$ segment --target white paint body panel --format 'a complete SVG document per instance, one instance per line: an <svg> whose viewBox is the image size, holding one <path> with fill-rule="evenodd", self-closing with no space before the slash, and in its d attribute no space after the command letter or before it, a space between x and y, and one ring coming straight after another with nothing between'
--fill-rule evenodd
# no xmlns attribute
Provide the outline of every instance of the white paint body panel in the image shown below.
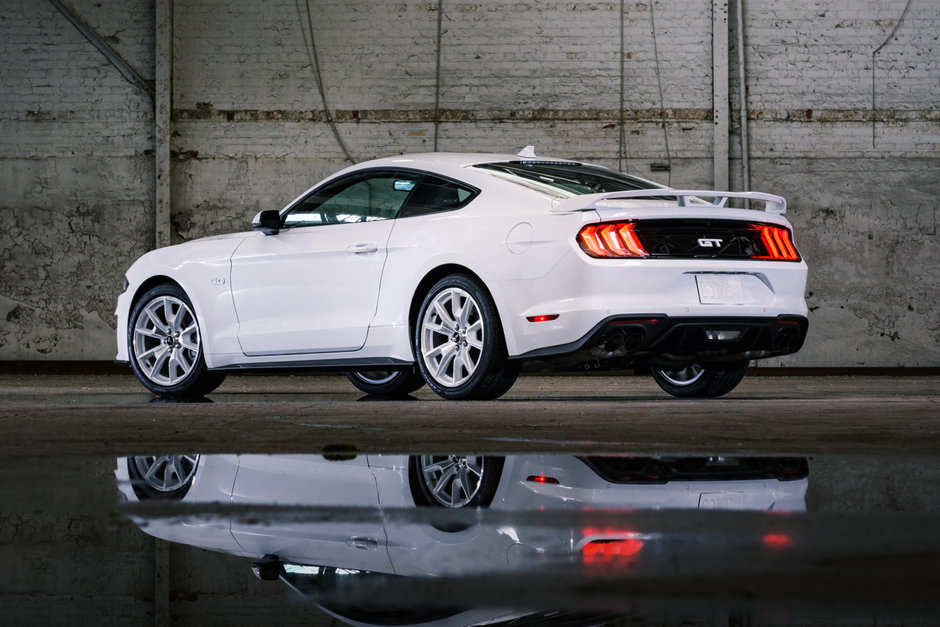
<svg viewBox="0 0 940 627"><path fill-rule="evenodd" d="M359 363L413 363L409 314L423 278L445 265L476 275L488 289L498 309L510 357L577 341L602 321L613 316L658 315L673 317L750 317L807 316L804 295L808 268L805 263L730 259L592 259L582 252L574 239L580 227L589 222L654 218L703 218L744 220L790 227L786 219L777 213L696 205L680 207L676 202L586 195L563 199L472 166L483 163L519 160L510 155L467 155L436 153L374 160L348 168L310 189L350 172L374 167L416 169L459 180L482 191L462 209L382 221L286 229L275 235L253 232L200 240L147 253L127 273L129 288L118 300L117 360L127 361L127 325L134 295L150 277L163 276L180 284L190 297L201 326L208 368L335 364L352 359ZM741 295L735 303L701 302L696 275L739 275ZM552 322L530 323L525 317L558 314ZM355 253L357 246L369 252Z"/></svg>
<svg viewBox="0 0 940 627"><path fill-rule="evenodd" d="M367 330L374 314L386 255L386 243L394 221L386 220L359 224L343 224L287 230L271 237L256 232L248 236L232 256L231 287L239 325L238 337L243 353L248 356L358 351L365 343Z"/></svg>
<svg viewBox="0 0 940 627"><path fill-rule="evenodd" d="M658 485L615 484L608 482L577 457L558 455L507 456L490 509L516 513L520 524L496 527L484 524L459 531L444 531L417 516L406 515L416 507L408 477L408 455L370 455L332 462L319 455L203 455L193 483L182 503L229 503L245 506L294 506L320 508L328 515L296 520L248 521L224 513L224 508L217 517L197 517L195 522L170 518L139 522L145 532L156 537L254 558L272 554L288 562L377 571L409 576L440 576L504 571L517 565L514 552L530 543L550 549L547 557L565 556L575 549L581 529L555 533L526 522L526 513L545 511L626 511L680 509L686 510L707 509L804 512L808 478L783 481L777 479L674 481ZM116 475L120 489L131 502L138 500L128 482L126 461L118 459ZM556 478L558 484L542 484L527 480L534 475ZM329 508L353 508L334 515Z"/></svg>

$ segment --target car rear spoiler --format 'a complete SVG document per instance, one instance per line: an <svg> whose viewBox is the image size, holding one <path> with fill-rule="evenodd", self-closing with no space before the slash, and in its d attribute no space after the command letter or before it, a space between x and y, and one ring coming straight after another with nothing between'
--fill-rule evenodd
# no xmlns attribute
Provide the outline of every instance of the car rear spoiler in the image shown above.
<svg viewBox="0 0 940 627"><path fill-rule="evenodd" d="M645 190L636 190L577 196L560 202L553 207L552 211L561 213L591 210L609 200L638 199L646 198L658 200L676 198L679 207L725 208L729 198L738 198L764 202L764 210L771 213L782 215L786 213L786 201L782 196L759 192L735 192L707 190L678 190L654 188ZM705 198L710 198L713 202L708 202Z"/></svg>

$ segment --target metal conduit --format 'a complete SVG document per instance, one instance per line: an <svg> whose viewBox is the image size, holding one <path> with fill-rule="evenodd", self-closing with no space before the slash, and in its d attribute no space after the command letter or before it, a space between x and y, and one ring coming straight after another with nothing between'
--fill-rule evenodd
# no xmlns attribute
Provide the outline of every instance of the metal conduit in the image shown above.
<svg viewBox="0 0 940 627"><path fill-rule="evenodd" d="M749 141L748 130L748 118L744 39L743 0L737 0L735 13L737 26L736 30L739 84L739 102L741 125L742 177L742 191L750 191ZM744 203L745 208L749 208L750 204L746 199Z"/></svg>

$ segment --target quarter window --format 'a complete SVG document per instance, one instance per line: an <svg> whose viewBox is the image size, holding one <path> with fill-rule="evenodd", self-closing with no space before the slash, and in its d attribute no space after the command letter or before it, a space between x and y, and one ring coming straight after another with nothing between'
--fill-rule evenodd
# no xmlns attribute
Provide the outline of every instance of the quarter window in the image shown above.
<svg viewBox="0 0 940 627"><path fill-rule="evenodd" d="M398 217L406 217L456 209L463 207L478 194L477 190L446 179L431 175L424 175L406 204L402 209Z"/></svg>

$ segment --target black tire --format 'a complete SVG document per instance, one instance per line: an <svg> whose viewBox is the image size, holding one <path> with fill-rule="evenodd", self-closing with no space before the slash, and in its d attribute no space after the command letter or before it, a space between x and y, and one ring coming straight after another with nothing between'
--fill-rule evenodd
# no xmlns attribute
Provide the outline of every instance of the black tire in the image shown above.
<svg viewBox="0 0 940 627"><path fill-rule="evenodd" d="M135 304L131 313L127 331L128 353L132 368L136 376L147 389L160 396L176 398L199 398L217 388L225 378L225 374L208 370L204 359L201 334L191 301L180 287L174 284L161 284L146 292Z"/></svg>
<svg viewBox="0 0 940 627"><path fill-rule="evenodd" d="M492 502L501 478L504 458L496 456L430 455L416 455L409 458L409 477L413 495L416 505L457 509L481 507L488 507Z"/></svg>
<svg viewBox="0 0 940 627"><path fill-rule="evenodd" d="M139 456L126 458L128 473L134 492L140 500L182 500L191 488L197 471L200 455L189 455Z"/></svg>
<svg viewBox="0 0 940 627"><path fill-rule="evenodd" d="M747 368L747 362L717 366L713 365L704 366L697 364L671 370L654 367L651 371L652 377L663 390L676 397L695 398L705 398L718 397L728 393L736 387L743 378Z"/></svg>
<svg viewBox="0 0 940 627"><path fill-rule="evenodd" d="M415 366L406 370L392 371L383 371L379 370L347 372L346 376L352 384L360 390L368 394L383 395L394 397L403 397L419 389L425 385L425 380Z"/></svg>
<svg viewBox="0 0 940 627"><path fill-rule="evenodd" d="M508 359L504 337L497 310L487 290L474 278L461 274L452 274L438 281L427 293L420 308L414 331L413 342L416 361L420 372L430 388L442 398L456 400L486 400L498 398L507 392L516 380L522 363Z"/></svg>

